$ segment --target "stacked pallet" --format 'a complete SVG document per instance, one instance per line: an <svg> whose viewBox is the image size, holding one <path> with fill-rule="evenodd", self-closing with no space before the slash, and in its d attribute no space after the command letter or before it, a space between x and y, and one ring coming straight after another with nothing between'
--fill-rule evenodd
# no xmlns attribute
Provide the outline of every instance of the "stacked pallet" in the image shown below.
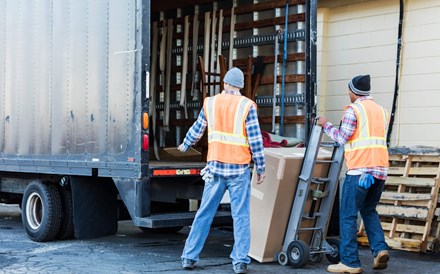
<svg viewBox="0 0 440 274"><path fill-rule="evenodd" d="M440 185L440 154L436 153L430 153L426 154L423 150L411 151L407 154L403 154L398 150L390 150L390 161L389 176L386 182L377 210L379 214L384 232L386 241L390 248L418 252L435 251L439 251L440 233L440 227L439 223L440 219L439 191ZM358 242L363 245L368 245L368 240L366 236L364 227L362 222L358 235Z"/></svg>

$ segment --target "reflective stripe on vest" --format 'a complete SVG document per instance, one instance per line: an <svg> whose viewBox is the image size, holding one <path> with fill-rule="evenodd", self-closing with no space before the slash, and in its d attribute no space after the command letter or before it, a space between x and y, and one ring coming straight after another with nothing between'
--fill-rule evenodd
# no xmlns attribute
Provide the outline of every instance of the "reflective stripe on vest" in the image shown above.
<svg viewBox="0 0 440 274"><path fill-rule="evenodd" d="M209 130L208 131L208 143L215 141L222 142L220 143L235 145L249 147L247 136L244 135L243 126L244 121L250 106L253 103L245 97L242 97L240 101L237 105L235 112L233 133L222 132L215 129L215 102L216 96L208 98L206 110Z"/></svg>
<svg viewBox="0 0 440 274"><path fill-rule="evenodd" d="M358 138L349 141L345 146L345 152L349 152L355 150L363 149L368 148L382 148L387 149L386 139L385 137L371 136L369 125L370 121L369 122L367 112L364 105L356 103L351 105L357 115L357 120L359 131ZM386 111L383 107L381 109L383 113L384 121L384 127L386 130L388 123L388 116Z"/></svg>

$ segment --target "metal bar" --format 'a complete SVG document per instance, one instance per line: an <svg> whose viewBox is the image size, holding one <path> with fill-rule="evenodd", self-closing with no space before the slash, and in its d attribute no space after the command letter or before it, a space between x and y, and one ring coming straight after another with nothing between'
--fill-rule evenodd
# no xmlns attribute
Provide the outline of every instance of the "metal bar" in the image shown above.
<svg viewBox="0 0 440 274"><path fill-rule="evenodd" d="M234 48L240 48L247 47L273 44L277 35L276 34L269 34L265 35L256 35L245 37L241 37L234 39L233 44ZM288 33L286 37L288 42L301 41L306 40L306 30L300 30L296 30ZM172 50L172 54L181 54L183 51L183 47L177 47ZM224 50L229 49L230 41L222 41L222 49ZM278 38L280 43L285 41L284 40L285 35L282 33L278 34ZM203 52L204 45L200 43L197 47L197 52ZM189 46L187 50L192 52L192 46Z"/></svg>
<svg viewBox="0 0 440 274"><path fill-rule="evenodd" d="M304 97L303 95L288 95L290 96L285 96L284 100L284 104L288 106L303 105L305 104ZM264 107L268 107L273 105L273 97L271 96L259 96L255 98L255 102L256 102L258 106ZM201 103L199 102L188 102L187 104L187 108L190 109L200 109L201 107ZM170 109L181 109L181 107L178 102L171 102L170 105ZM164 108L164 103L160 103L156 104L156 110L163 110ZM276 104L277 106L281 104L281 96L276 96Z"/></svg>
<svg viewBox="0 0 440 274"><path fill-rule="evenodd" d="M288 95L290 96L285 96L284 100L284 104L287 105L302 105L306 102L304 102L304 97L301 95ZM257 96L255 100L258 106L263 106L265 107L272 106L274 98L271 96ZM275 102L278 107L281 103L281 96L277 94Z"/></svg>
<svg viewBox="0 0 440 274"><path fill-rule="evenodd" d="M305 143L307 146L309 139L310 134L313 124L313 119L316 115L316 107L315 103L316 89L316 70L317 62L316 58L317 54L317 46L316 48L317 40L317 0L306 1L306 38L305 40L307 45L306 48L306 97L306 106Z"/></svg>

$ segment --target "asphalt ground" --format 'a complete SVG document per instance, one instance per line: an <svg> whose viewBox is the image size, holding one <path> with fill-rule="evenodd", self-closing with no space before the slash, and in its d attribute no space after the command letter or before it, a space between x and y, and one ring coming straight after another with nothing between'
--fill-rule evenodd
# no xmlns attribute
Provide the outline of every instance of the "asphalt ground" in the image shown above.
<svg viewBox="0 0 440 274"><path fill-rule="evenodd" d="M71 240L40 243L31 241L27 236L22 226L20 211L17 205L8 205L0 204L0 273L157 273L233 273L229 254L232 249L233 237L231 228L218 228L212 229L196 269L192 271L185 271L181 269L180 256L189 228L184 228L180 233L170 234L149 234L132 225L131 221L120 221L118 232L114 235L88 240ZM380 271L373 271L371 267L373 259L368 248L360 247L360 256L365 273L440 273L440 253L429 253L421 254L410 252L391 250L391 258L388 269ZM250 264L248 273L324 273L329 262L325 259L318 263L311 263L300 269L295 269L288 266L282 266L277 263L259 263L254 261Z"/></svg>

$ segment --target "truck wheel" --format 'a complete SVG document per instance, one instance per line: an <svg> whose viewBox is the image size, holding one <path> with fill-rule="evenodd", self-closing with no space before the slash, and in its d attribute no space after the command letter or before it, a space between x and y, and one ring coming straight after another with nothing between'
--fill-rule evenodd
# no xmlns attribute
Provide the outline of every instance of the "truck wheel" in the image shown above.
<svg viewBox="0 0 440 274"><path fill-rule="evenodd" d="M74 231L73 212L72 193L69 185L63 186L59 185L58 190L60 195L62 207L62 216L59 230L56 238L62 240L72 239L74 236Z"/></svg>
<svg viewBox="0 0 440 274"><path fill-rule="evenodd" d="M288 260L290 265L295 268L299 268L303 266L308 263L310 254L308 245L303 241L301 240L295 240L290 243L287 249L287 253Z"/></svg>
<svg viewBox="0 0 440 274"><path fill-rule="evenodd" d="M38 181L32 181L26 188L23 196L22 205L22 221L25 229L30 239L37 242L51 241L55 238L59 230L61 219L61 201L60 196L56 187L54 184L48 184Z"/></svg>

